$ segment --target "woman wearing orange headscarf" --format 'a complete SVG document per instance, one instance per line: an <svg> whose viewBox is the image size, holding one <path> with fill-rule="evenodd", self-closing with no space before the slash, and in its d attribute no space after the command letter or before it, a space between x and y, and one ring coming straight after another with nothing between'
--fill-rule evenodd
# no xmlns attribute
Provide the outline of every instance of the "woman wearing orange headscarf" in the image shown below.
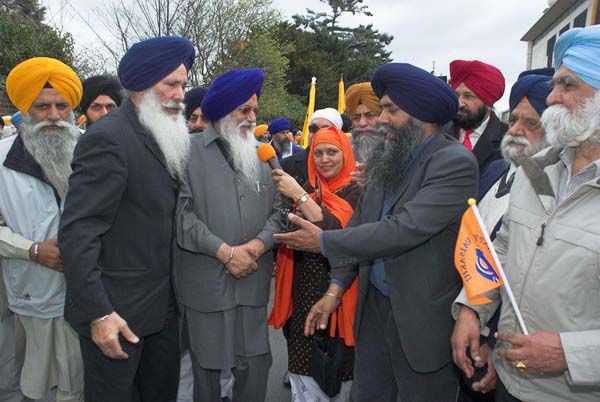
<svg viewBox="0 0 600 402"><path fill-rule="evenodd" d="M282 245L279 249L276 264L276 285L274 306L269 318L269 324L277 328L284 326L287 330L288 362L292 392L295 401L321 400L343 401L348 398L349 382L342 387L342 392L332 399L328 397L310 375L310 369L314 345L313 338L304 336L304 323L312 305L318 301L328 289L330 267L326 258L319 254L291 250ZM344 133L335 127L327 127L315 132L308 159L309 180L303 187L289 175L279 169L273 171L274 180L282 194L295 202L295 213L304 217L325 230L341 229L345 227L353 214L353 209L360 194L360 189L352 180L350 174L354 169L355 161L350 141ZM344 294L329 324L329 328L317 335L324 337L337 337L344 352L344 362L341 369L342 381L350 381L352 377L354 357L352 328L357 295L357 285L355 282Z"/></svg>

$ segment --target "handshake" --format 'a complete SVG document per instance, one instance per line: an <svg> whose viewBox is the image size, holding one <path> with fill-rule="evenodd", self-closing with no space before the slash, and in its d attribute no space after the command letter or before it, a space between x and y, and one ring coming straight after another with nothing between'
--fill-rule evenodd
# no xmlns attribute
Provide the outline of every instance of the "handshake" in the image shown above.
<svg viewBox="0 0 600 402"><path fill-rule="evenodd" d="M217 259L224 264L228 272L237 279L243 278L253 273L258 269L257 259L266 251L264 243L258 239L254 239L244 244L236 246L231 246L224 242L219 248L217 252Z"/></svg>

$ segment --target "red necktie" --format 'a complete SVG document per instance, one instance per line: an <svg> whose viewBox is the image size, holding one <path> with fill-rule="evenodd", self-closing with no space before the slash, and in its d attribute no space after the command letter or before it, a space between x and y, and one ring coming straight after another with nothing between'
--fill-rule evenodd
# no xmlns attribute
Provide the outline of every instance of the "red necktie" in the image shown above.
<svg viewBox="0 0 600 402"><path fill-rule="evenodd" d="M470 138L471 134L473 134L474 130L465 130L465 136L463 141L463 145L470 151L472 151L473 147Z"/></svg>

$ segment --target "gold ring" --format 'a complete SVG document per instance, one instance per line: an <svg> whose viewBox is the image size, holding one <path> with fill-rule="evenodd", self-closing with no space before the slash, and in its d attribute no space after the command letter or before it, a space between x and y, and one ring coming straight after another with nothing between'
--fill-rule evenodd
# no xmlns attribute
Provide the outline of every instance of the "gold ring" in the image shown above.
<svg viewBox="0 0 600 402"><path fill-rule="evenodd" d="M519 360L520 361L516 361L515 366L516 369L523 373L528 371L526 364L523 361Z"/></svg>

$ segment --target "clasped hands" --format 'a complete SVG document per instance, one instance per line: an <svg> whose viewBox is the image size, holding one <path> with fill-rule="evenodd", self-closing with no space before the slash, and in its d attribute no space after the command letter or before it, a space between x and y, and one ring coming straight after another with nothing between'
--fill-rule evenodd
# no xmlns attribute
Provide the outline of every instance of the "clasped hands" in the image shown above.
<svg viewBox="0 0 600 402"><path fill-rule="evenodd" d="M224 264L228 272L237 279L243 278L253 273L258 269L258 265L257 261L266 250L264 243L258 239L253 239L243 245L231 246L224 242L219 248L217 252L217 259ZM232 254L232 246L233 248L233 257Z"/></svg>

